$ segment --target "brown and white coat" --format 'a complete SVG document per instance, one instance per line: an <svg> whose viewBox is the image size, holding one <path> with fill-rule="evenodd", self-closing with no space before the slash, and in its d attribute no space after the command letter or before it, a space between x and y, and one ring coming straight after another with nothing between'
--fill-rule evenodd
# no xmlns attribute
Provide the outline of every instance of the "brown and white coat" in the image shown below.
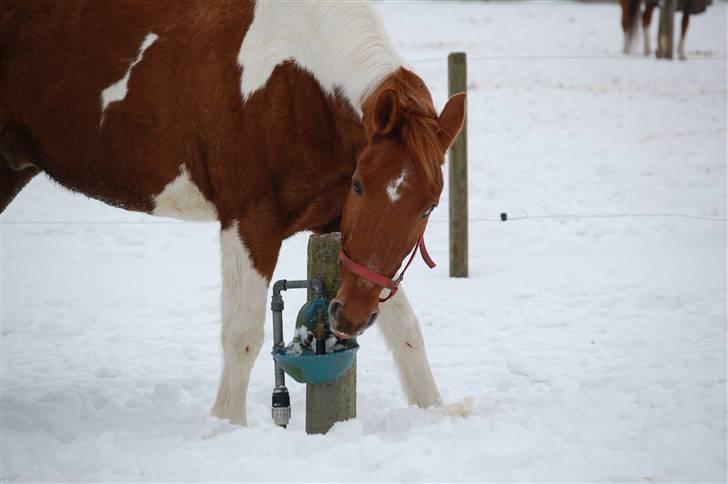
<svg viewBox="0 0 728 484"><path fill-rule="evenodd" d="M121 208L189 220L217 220L221 223L223 371L213 414L237 423L246 423L245 399L250 371L263 341L267 289L282 241L300 231L343 231L347 254L390 278L424 230L427 215L442 191L441 165L447 147L461 129L465 110L464 95L454 96L438 116L426 87L397 54L369 4L357 2L274 2L182 0L47 1L39 0L0 0L0 212L33 176L42 171L66 187ZM345 271L335 324L340 332L354 336L379 311L378 324L394 356L409 403L426 407L442 403L429 367L417 318L402 292L378 309L379 288ZM352 191L352 177L360 189Z"/></svg>

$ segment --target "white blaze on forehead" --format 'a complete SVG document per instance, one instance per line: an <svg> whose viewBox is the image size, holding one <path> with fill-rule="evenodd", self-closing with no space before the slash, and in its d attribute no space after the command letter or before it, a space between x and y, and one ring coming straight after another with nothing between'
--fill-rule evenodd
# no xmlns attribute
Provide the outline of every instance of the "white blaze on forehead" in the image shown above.
<svg viewBox="0 0 728 484"><path fill-rule="evenodd" d="M145 51L158 39L158 35L150 32L146 36L140 47L136 56L128 68L123 78L103 90L101 94L101 106L102 116L100 124L102 124L104 119L104 113L110 103L121 101L126 97L128 88L127 86L132 70L142 59Z"/></svg>
<svg viewBox="0 0 728 484"><path fill-rule="evenodd" d="M314 76L323 90L331 95L337 87L361 115L361 102L385 78L403 66L404 62L394 49L385 31L379 16L367 2L353 1L329 1L308 0L304 1L259 1L255 3L254 17L243 40L238 56L238 63L241 68L241 94L244 102L256 91L264 87L276 66L291 60Z"/></svg>
<svg viewBox="0 0 728 484"><path fill-rule="evenodd" d="M389 198L392 203L396 203L400 199L400 195L398 191L401 185L405 182L407 174L406 169L403 169L399 177L395 179L387 186L386 191Z"/></svg>

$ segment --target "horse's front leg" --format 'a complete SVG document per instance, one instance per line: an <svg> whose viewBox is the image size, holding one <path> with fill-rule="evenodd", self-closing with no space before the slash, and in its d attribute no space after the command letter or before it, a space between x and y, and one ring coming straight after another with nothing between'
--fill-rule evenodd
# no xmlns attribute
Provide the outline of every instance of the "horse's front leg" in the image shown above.
<svg viewBox="0 0 728 484"><path fill-rule="evenodd" d="M380 312L377 324L394 358L404 392L410 405L416 405L423 408L442 405L441 398L433 377L427 357L419 322L403 290L400 288L396 295L390 300L380 305Z"/></svg>
<svg viewBox="0 0 728 484"><path fill-rule="evenodd" d="M248 247L256 251L255 245L243 243L245 236L240 233L237 221L221 231L222 269L222 332L223 368L216 400L212 410L212 415L229 420L233 423L246 425L246 397L250 374L254 363L263 343L267 289L280 245L271 242L264 251L270 252L275 249L275 254L252 254ZM262 260L272 259L272 263L253 263Z"/></svg>

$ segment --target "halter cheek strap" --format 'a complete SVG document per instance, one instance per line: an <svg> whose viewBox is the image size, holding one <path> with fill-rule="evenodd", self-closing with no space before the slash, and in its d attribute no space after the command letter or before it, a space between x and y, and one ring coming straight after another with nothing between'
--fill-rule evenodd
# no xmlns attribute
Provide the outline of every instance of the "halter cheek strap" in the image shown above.
<svg viewBox="0 0 728 484"><path fill-rule="evenodd" d="M398 277L394 279L390 279L362 265L357 263L347 256L342 249L339 254L339 260L347 269L358 276L363 278L376 285L390 290L390 293L384 298L379 298L380 302L385 302L394 296L398 290L399 285L403 279L405 273L411 264L419 248L419 250L423 259L430 269L437 266L430 256L426 248L424 240L424 232L412 251L406 264Z"/></svg>

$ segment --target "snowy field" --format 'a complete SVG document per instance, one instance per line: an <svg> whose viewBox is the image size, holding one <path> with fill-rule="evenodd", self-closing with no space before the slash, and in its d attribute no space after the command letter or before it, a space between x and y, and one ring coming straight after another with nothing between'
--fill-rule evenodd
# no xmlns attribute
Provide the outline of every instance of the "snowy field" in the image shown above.
<svg viewBox="0 0 728 484"><path fill-rule="evenodd" d="M510 215L676 213L726 218L726 3L718 1L705 15L693 17L686 62L662 62L640 56L622 57L618 6L547 1L512 3L388 3L378 5L398 47L428 83L440 108L446 99L446 53L464 49L471 57L469 105L470 183L471 277L461 281L447 278L447 193L428 230L428 244L439 266L431 272L418 262L407 275L408 294L421 319L435 376L446 402L474 396L474 410L467 419L406 407L391 361L377 330L360 337L358 419L337 425L327 436L307 436L304 431L305 388L292 381L293 421L286 431L273 426L269 409L273 378L270 320L248 397L248 429L209 417L220 369L218 232L214 224L184 223L124 212L69 193L38 176L2 216L2 380L2 481L612 481L649 482L724 481L726 477L726 223L671 217L528 219L505 223L485 221L506 210ZM306 234L286 242L275 278L304 277ZM287 294L288 308L300 306L303 294ZM284 315L292 327L293 310Z"/></svg>

